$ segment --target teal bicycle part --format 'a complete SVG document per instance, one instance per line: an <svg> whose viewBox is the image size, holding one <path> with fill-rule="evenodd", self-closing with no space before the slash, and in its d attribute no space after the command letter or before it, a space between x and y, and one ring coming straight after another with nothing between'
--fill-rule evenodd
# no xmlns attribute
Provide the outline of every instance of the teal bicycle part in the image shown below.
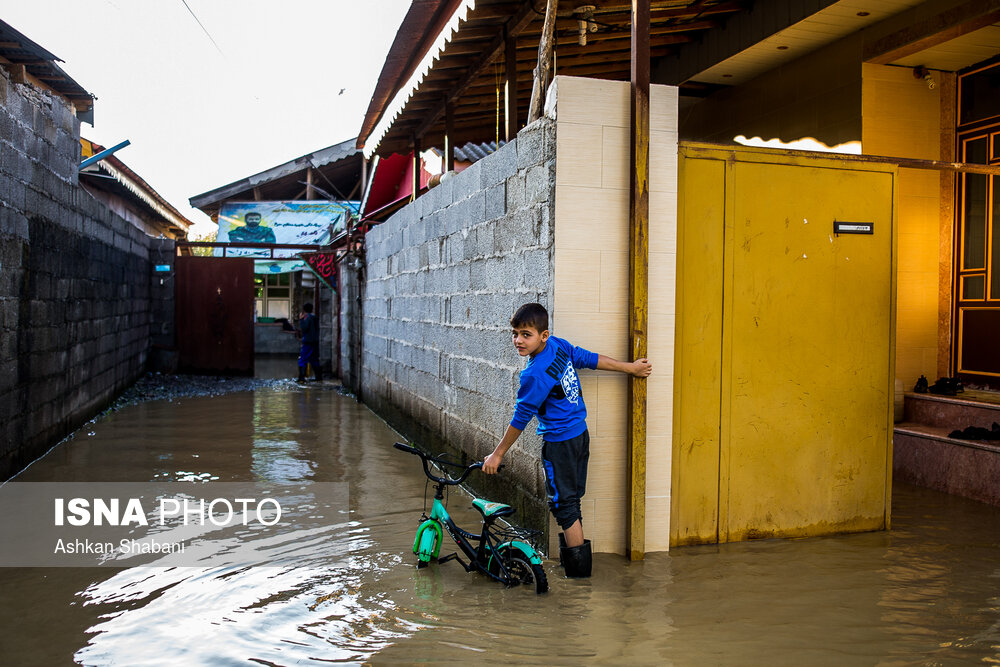
<svg viewBox="0 0 1000 667"><path fill-rule="evenodd" d="M430 516L423 519L414 538L413 551L417 558L417 567L426 567L432 560L441 563L456 559L468 572L477 571L508 586L524 585L532 586L538 594L548 591L547 579L541 559L534 547L515 530L498 528L496 524L497 519L515 514L512 506L476 498L472 505L482 514L483 523L479 534L470 533L457 526L444 507L445 487L460 485L473 470L482 469L481 461L465 466L430 456L406 444L395 443L396 448L420 457L425 475L435 483L435 494ZM457 553L439 557L444 531L450 535L469 562L463 561ZM427 462L464 470L457 478L432 475Z"/></svg>
<svg viewBox="0 0 1000 667"><path fill-rule="evenodd" d="M413 550L414 554L418 556L418 567L424 567L432 560L438 560L442 537L442 529L440 524L437 520L429 519L422 523L418 529L415 537Z"/></svg>

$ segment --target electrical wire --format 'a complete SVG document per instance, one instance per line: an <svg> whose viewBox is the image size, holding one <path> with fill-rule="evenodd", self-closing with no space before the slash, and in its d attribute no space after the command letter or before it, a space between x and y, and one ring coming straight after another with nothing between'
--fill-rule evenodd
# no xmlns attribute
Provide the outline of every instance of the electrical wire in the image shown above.
<svg viewBox="0 0 1000 667"><path fill-rule="evenodd" d="M186 0L181 0L182 3L201 28L202 30L218 51L224 58L226 57L224 53L212 36L188 4Z"/></svg>

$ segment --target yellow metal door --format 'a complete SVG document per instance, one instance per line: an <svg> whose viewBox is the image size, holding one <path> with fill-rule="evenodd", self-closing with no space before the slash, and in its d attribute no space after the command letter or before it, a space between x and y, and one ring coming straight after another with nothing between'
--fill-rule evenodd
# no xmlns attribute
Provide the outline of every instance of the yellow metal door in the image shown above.
<svg viewBox="0 0 1000 667"><path fill-rule="evenodd" d="M877 529L888 526L894 353L894 168L850 159L810 157L781 151L723 150L688 145L681 149L675 408L671 541L674 545L771 537L814 535ZM870 234L835 233L834 221L871 224Z"/></svg>
<svg viewBox="0 0 1000 667"><path fill-rule="evenodd" d="M892 174L791 165L739 163L732 166L735 191L730 331L731 359L727 448L722 455L728 466L720 474L727 520L722 529L726 541L777 535L817 534L881 528L884 524L886 500L886 445L891 427L889 407L892 402ZM834 235L834 220L873 223L873 234Z"/></svg>
<svg viewBox="0 0 1000 667"><path fill-rule="evenodd" d="M722 367L723 293L727 163L719 159L685 159L681 158L679 174L678 244L677 263L675 347L675 376L670 529L672 545L714 543L718 541L720 445Z"/></svg>

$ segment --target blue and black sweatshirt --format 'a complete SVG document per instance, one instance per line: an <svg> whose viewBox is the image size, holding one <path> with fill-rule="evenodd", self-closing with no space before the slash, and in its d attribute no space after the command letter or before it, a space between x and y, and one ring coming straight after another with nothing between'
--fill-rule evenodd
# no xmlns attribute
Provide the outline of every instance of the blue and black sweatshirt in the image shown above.
<svg viewBox="0 0 1000 667"><path fill-rule="evenodd" d="M547 442L559 442L573 438L587 430L586 419L587 414L576 368L597 369L598 354L572 345L563 339L550 335L543 350L530 358L525 369L520 374L520 386L511 426L523 431L533 416L538 416L537 432Z"/></svg>

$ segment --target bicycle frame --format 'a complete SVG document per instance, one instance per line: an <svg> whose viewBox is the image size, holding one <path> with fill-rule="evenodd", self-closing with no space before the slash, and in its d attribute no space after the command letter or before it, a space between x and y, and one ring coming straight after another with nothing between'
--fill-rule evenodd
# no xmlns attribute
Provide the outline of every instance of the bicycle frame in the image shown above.
<svg viewBox="0 0 1000 667"><path fill-rule="evenodd" d="M433 554L422 554L437 560L442 540L441 527L445 529L469 561L469 565L462 563L467 571L476 570L506 585L513 583L513 578L501 559L496 560L500 574L498 575L490 571L490 565L493 560L493 554L506 543L501 543L491 534L489 529L492 522L488 519L484 520L481 534L471 533L460 528L449 515L443 503L443 485L439 484L435 486L436 491L430 516L418 529L414 544L414 551L419 553L424 531L431 530L437 532L437 538L434 542L435 548ZM527 547L526 543L520 543Z"/></svg>
<svg viewBox="0 0 1000 667"><path fill-rule="evenodd" d="M481 534L471 533L460 528L449 515L443 503L445 486L460 485L472 470L481 469L481 463L464 466L465 471L458 479L434 476L428 468L428 459L440 464L458 466L454 463L431 458L416 449L398 442L395 448L420 456L426 476L435 482L435 494L430 516L422 522L416 533L413 550L421 563L425 564L433 560L440 562L453 558L457 559L467 571L476 570L508 586L515 584L517 580L508 569L503 559L494 557L505 545L520 550L532 563L541 564L541 560L532 546L522 540L509 540L502 542L490 531L496 517L484 516ZM448 533L469 561L468 566L454 554L439 559L439 554L443 536L442 529ZM495 562L495 572L490 569Z"/></svg>

